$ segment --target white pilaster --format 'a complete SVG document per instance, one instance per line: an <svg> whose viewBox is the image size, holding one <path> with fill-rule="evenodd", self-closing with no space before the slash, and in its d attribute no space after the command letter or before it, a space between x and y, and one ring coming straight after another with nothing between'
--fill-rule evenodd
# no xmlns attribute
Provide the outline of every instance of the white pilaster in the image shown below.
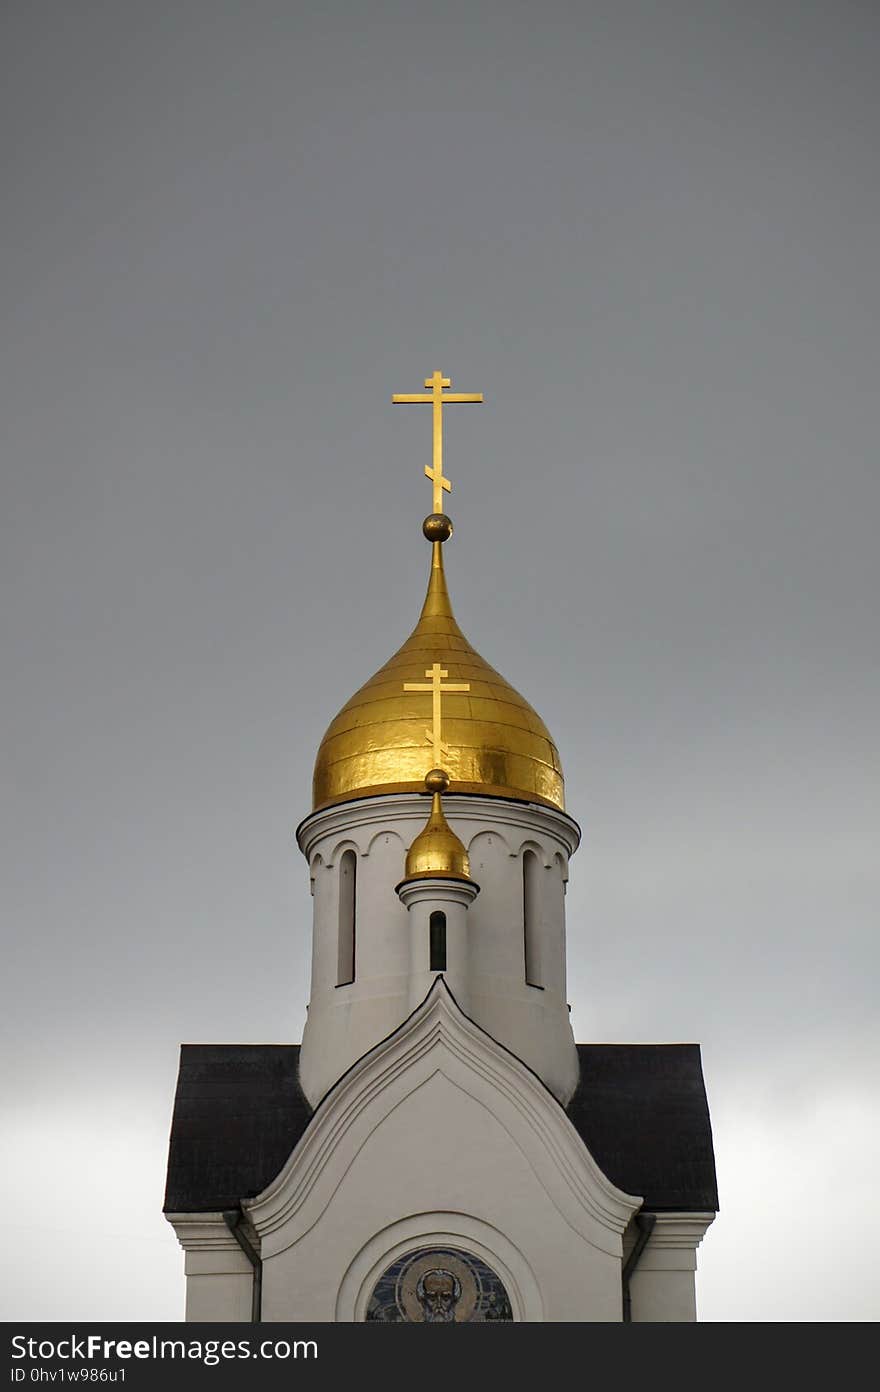
<svg viewBox="0 0 880 1392"><path fill-rule="evenodd" d="M695 1275L697 1263L696 1251L715 1213L657 1213L655 1226L645 1247L630 1283L633 1322L692 1322L696 1320Z"/></svg>
<svg viewBox="0 0 880 1392"><path fill-rule="evenodd" d="M174 1228L185 1255L186 1295L185 1316L186 1322L251 1322L253 1287L253 1268L228 1229L221 1213L167 1214L167 1218Z"/></svg>

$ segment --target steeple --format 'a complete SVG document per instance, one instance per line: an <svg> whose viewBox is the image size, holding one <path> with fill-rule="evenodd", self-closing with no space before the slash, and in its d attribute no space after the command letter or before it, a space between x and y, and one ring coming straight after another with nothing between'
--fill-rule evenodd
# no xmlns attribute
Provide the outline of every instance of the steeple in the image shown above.
<svg viewBox="0 0 880 1392"><path fill-rule="evenodd" d="M442 415L445 404L483 400L478 393L447 393L452 382L437 371L424 381L429 393L395 396L393 402L432 404L433 460L424 471L431 484L433 509L421 526L432 551L427 590L415 628L401 648L354 694L331 723L320 745L314 771L314 809L297 830L298 843L309 861L314 900L312 989L300 1060L300 1081L309 1100L316 1103L352 1064L419 1006L440 973L469 1017L530 1066L561 1101L570 1097L579 1069L566 998L564 897L569 858L579 843L579 829L565 813L562 770L556 747L536 711L472 647L454 618L443 558L454 527L442 504L452 489L442 454Z"/></svg>

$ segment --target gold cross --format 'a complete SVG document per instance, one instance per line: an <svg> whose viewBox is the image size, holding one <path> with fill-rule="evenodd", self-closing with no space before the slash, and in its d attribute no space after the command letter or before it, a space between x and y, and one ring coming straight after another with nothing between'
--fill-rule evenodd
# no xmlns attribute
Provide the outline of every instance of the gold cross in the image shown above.
<svg viewBox="0 0 880 1392"><path fill-rule="evenodd" d="M443 475L442 454L442 409L444 404L483 403L483 393L453 393L443 396L443 391L451 386L451 380L442 376L441 372L435 371L430 378L425 379L425 388L431 388L429 394L396 394L392 396L392 404L433 403L433 467L425 466L425 474L433 482L433 510L435 514L443 512L443 491L452 491L451 481Z"/></svg>
<svg viewBox="0 0 880 1392"><path fill-rule="evenodd" d="M470 683L444 683L443 679L448 676L448 671L442 668L440 662L435 662L430 669L426 670L425 676L432 679L428 683L404 683L403 691L432 692L432 729L425 731L428 742L433 746L433 768L442 767L442 760L449 752L448 746L443 741L441 735L441 693L446 692L466 692L470 690Z"/></svg>

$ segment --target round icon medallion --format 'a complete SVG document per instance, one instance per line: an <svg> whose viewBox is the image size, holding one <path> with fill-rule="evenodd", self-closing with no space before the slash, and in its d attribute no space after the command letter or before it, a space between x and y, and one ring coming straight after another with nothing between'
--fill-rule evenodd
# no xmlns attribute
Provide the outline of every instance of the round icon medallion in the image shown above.
<svg viewBox="0 0 880 1392"><path fill-rule="evenodd" d="M507 1292L499 1276L480 1259L466 1252L448 1248L422 1249L410 1253L394 1262L378 1280L371 1296L366 1318L370 1322L480 1322L494 1320L511 1321L513 1317Z"/></svg>

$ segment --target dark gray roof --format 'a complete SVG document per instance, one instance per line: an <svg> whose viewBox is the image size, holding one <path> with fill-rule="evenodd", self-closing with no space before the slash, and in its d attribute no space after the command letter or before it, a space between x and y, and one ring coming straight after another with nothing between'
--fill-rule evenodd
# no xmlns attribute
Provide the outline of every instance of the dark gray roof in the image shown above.
<svg viewBox="0 0 880 1392"><path fill-rule="evenodd" d="M255 1196L278 1174L311 1119L312 1110L300 1088L298 1079L299 1045L262 1045L182 1044L171 1132L164 1212L206 1212L235 1208L241 1199Z"/></svg>
<svg viewBox="0 0 880 1392"><path fill-rule="evenodd" d="M653 1211L718 1211L718 1199L711 1128L698 1044L578 1044L582 1079L566 1111L600 1168L621 1189L644 1196L644 1208Z"/></svg>
<svg viewBox="0 0 880 1392"><path fill-rule="evenodd" d="M260 1192L279 1172L311 1120L312 1110L298 1083L299 1045L183 1045L170 1140L165 1212L223 1211ZM712 1139L698 1045L578 1045L582 1081L567 1110L570 1118L605 1174L625 1191L644 1195L646 1209L700 1211L717 1209Z"/></svg>

